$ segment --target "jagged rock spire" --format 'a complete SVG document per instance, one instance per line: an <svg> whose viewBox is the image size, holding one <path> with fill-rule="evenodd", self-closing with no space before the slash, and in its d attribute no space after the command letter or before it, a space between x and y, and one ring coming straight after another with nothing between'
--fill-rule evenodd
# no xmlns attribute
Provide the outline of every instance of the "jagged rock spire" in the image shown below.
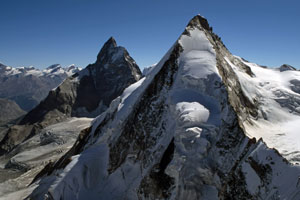
<svg viewBox="0 0 300 200"><path fill-rule="evenodd" d="M29 136L33 136L39 132L41 128L45 127L63 120L68 117L94 117L105 111L108 106L110 105L111 101L122 94L123 90L140 79L141 75L139 67L124 47L117 46L117 44L114 38L110 37L108 41L104 44L97 57L97 61L93 64L88 65L87 67L73 76L68 78L54 90L51 90L46 98L36 107L32 110L22 119L18 125L24 125L21 131L23 135L16 139L10 139L9 134L12 134L18 135L20 133L13 130L0 142L0 156L1 154L1 148L5 153L11 150L17 145ZM25 127L31 127L26 129L26 134L25 131Z"/></svg>
<svg viewBox="0 0 300 200"><path fill-rule="evenodd" d="M200 15L197 15L193 17L189 22L187 26L187 27L191 27L200 26L209 31L213 30L212 29L209 25L209 24L207 20L207 19Z"/></svg>
<svg viewBox="0 0 300 200"><path fill-rule="evenodd" d="M114 38L112 37L110 37L105 43L101 49L97 56L97 61L99 61L103 55L111 49L116 48L117 46L117 44Z"/></svg>

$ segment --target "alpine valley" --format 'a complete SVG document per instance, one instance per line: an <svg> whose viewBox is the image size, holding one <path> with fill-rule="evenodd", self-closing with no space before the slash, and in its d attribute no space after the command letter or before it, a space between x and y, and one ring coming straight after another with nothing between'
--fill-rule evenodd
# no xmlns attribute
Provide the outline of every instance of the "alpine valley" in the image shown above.
<svg viewBox="0 0 300 200"><path fill-rule="evenodd" d="M211 200L256 199L277 200L281 199L296 200L300 199L300 112L300 72L291 66L285 64L278 68L269 68L252 63L242 58L231 54L204 17L197 15L188 24L178 39L158 63L144 70L144 75L125 48L118 46L113 38L109 39L100 50L95 63L68 77L34 108L7 130L0 143L0 199L70 200L77 199L203 199Z"/></svg>

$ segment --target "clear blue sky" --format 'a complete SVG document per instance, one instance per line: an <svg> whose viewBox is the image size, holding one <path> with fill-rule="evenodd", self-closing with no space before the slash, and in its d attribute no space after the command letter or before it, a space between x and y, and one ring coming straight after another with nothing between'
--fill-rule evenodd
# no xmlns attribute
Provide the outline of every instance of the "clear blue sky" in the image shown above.
<svg viewBox="0 0 300 200"><path fill-rule="evenodd" d="M279 66L285 62L300 69L300 0L259 0L243 1L239 0L233 1L216 0L212 1L203 0L90 0L0 0L0 62L12 66L28 66L32 65L39 68L44 68L55 63L59 63L65 66L73 63L78 66L84 67L88 64L94 62L97 54L105 41L111 36L115 37L118 44L127 48L131 55L141 67L147 66L158 62L182 32L190 19L198 13L206 17L216 33L220 36L227 47L232 53L259 64L271 66Z"/></svg>

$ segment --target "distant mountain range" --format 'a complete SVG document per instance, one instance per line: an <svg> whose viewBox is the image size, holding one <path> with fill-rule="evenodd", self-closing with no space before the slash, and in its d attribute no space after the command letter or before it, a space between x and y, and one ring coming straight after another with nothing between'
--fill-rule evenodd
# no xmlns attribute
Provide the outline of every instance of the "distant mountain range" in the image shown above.
<svg viewBox="0 0 300 200"><path fill-rule="evenodd" d="M0 64L0 98L10 99L16 102L19 106L19 107L25 111L29 111L35 107L41 100L45 98L50 90L56 87L67 77L75 73L80 71L80 68L73 65L67 67L63 67L58 64L52 65L43 70L37 69L33 67L21 67L15 68Z"/></svg>

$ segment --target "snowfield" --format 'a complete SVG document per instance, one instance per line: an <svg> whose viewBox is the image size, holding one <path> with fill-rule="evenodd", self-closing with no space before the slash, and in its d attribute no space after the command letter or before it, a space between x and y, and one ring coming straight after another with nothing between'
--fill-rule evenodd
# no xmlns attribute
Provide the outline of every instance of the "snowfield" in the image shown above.
<svg viewBox="0 0 300 200"><path fill-rule="evenodd" d="M235 57L250 67L255 76L251 77L239 70L239 68L229 61L228 58L225 58L228 63L234 68L237 74L243 90L250 100L256 99L259 103L259 108L260 114L258 119L254 119L250 122L245 122L246 132L248 136L257 138L257 139L261 138L266 142L269 147L277 149L288 160L293 163L300 163L300 95L300 91L292 90L293 84L294 81L298 87L300 83L300 71L293 70L281 71L280 69L264 68L256 64L245 61L239 57Z"/></svg>

